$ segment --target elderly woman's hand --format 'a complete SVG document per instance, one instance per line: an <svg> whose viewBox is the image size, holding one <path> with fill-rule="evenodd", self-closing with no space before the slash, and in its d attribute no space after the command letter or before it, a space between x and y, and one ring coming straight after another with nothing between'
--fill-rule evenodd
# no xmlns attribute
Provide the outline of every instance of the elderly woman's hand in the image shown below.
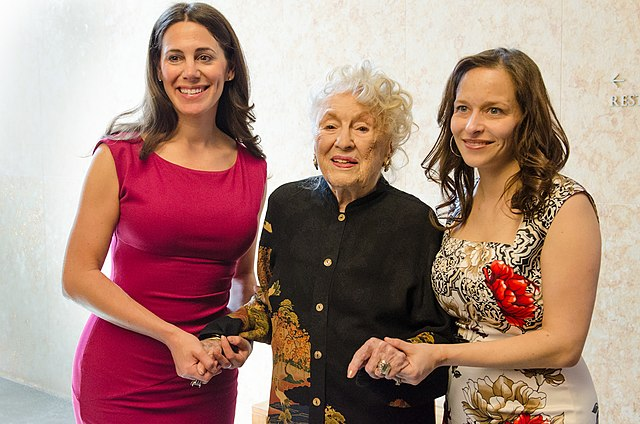
<svg viewBox="0 0 640 424"><path fill-rule="evenodd" d="M408 363L395 377L396 381L416 385L423 381L433 370L439 366L438 358L443 356L439 351L443 345L437 345L426 343L413 344L399 339L391 338L385 338L384 341L402 351L406 356Z"/></svg>
<svg viewBox="0 0 640 424"><path fill-rule="evenodd" d="M246 361L252 350L251 343L245 339L239 336L223 336L219 337L214 337L207 339L201 341L203 348L219 367L223 369L235 369L241 367Z"/></svg>
<svg viewBox="0 0 640 424"><path fill-rule="evenodd" d="M216 361L211 358L203 348L199 340L193 335L178 329L167 342L167 345L170 350L174 362L177 375L188 380L192 380L194 385L206 384L210 379L221 371Z"/></svg>
<svg viewBox="0 0 640 424"><path fill-rule="evenodd" d="M366 341L361 348L356 351L348 367L348 372L347 377L352 378L356 375L357 371L364 366L366 372L373 378L377 379L381 378L396 379L397 374L410 364L405 353L385 341L374 337Z"/></svg>

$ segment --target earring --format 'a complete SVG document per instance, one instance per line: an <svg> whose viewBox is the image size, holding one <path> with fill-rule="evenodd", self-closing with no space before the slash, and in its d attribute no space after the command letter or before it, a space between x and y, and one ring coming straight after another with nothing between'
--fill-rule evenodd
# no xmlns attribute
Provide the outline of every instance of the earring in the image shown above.
<svg viewBox="0 0 640 424"><path fill-rule="evenodd" d="M390 165L391 161L390 157L386 157L383 163L383 168L384 172L386 172L390 169Z"/></svg>
<svg viewBox="0 0 640 424"><path fill-rule="evenodd" d="M316 170L318 170L319 169L316 155L314 153L313 158L313 164Z"/></svg>
<svg viewBox="0 0 640 424"><path fill-rule="evenodd" d="M454 138L455 137L451 136L450 141L450 149L454 156L459 157L460 159L461 155L456 153L454 150L453 146L454 140Z"/></svg>

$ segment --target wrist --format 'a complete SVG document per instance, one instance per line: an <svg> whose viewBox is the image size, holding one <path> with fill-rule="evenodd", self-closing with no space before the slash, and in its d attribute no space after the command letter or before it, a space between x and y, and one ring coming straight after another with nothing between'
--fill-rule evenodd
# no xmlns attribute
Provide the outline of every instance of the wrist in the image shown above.
<svg viewBox="0 0 640 424"><path fill-rule="evenodd" d="M162 330L160 335L157 339L169 347L173 346L173 345L181 343L181 337L184 337L185 331L174 325L168 323L167 327Z"/></svg>
<svg viewBox="0 0 640 424"><path fill-rule="evenodd" d="M448 349L448 345L444 344L436 344L436 354L435 363L436 367L447 366L451 365L449 362L448 352L447 347Z"/></svg>

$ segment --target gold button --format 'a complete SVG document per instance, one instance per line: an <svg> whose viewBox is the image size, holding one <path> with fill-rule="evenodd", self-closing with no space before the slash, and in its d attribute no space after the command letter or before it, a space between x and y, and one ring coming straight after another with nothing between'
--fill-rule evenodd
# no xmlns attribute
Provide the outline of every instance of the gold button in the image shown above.
<svg viewBox="0 0 640 424"><path fill-rule="evenodd" d="M327 258L324 260L324 264L326 267L330 267L332 264L332 260L329 258Z"/></svg>
<svg viewBox="0 0 640 424"><path fill-rule="evenodd" d="M313 402L313 405L317 407L318 405L319 407L321 403L320 399L316 397L317 398L314 398L312 402Z"/></svg>
<svg viewBox="0 0 640 424"><path fill-rule="evenodd" d="M346 217L344 213L340 213L338 216L338 220L342 222L343 221L347 218Z"/></svg>
<svg viewBox="0 0 640 424"><path fill-rule="evenodd" d="M316 359L320 359L322 358L322 354L321 351L315 351L314 354L314 358Z"/></svg>
<svg viewBox="0 0 640 424"><path fill-rule="evenodd" d="M321 312L323 310L324 306L322 303L318 303L316 306L316 310L319 312Z"/></svg>

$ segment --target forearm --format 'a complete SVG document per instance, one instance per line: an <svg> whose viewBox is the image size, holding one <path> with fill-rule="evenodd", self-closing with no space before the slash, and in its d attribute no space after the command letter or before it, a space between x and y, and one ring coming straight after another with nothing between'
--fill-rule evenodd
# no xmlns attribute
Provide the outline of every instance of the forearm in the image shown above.
<svg viewBox="0 0 640 424"><path fill-rule="evenodd" d="M464 366L511 369L542 368L559 368L570 367L578 363L584 344L584 338L575 337L567 338L542 329L520 335L493 341L442 345L437 345L438 352L436 362L436 366Z"/></svg>
<svg viewBox="0 0 640 424"><path fill-rule="evenodd" d="M251 341L256 341L264 343L270 343L271 339L271 322L265 306L258 298L258 296L254 296L249 302L230 314L216 319L208 324L198 335L201 340L214 336L233 336L237 335Z"/></svg>
<svg viewBox="0 0 640 424"><path fill-rule="evenodd" d="M63 277L63 285L66 296L86 308L97 316L115 325L153 338L165 344L170 344L177 334L184 332L174 325L163 320L133 299L116 284L109 279L99 270L83 271L65 270Z"/></svg>

